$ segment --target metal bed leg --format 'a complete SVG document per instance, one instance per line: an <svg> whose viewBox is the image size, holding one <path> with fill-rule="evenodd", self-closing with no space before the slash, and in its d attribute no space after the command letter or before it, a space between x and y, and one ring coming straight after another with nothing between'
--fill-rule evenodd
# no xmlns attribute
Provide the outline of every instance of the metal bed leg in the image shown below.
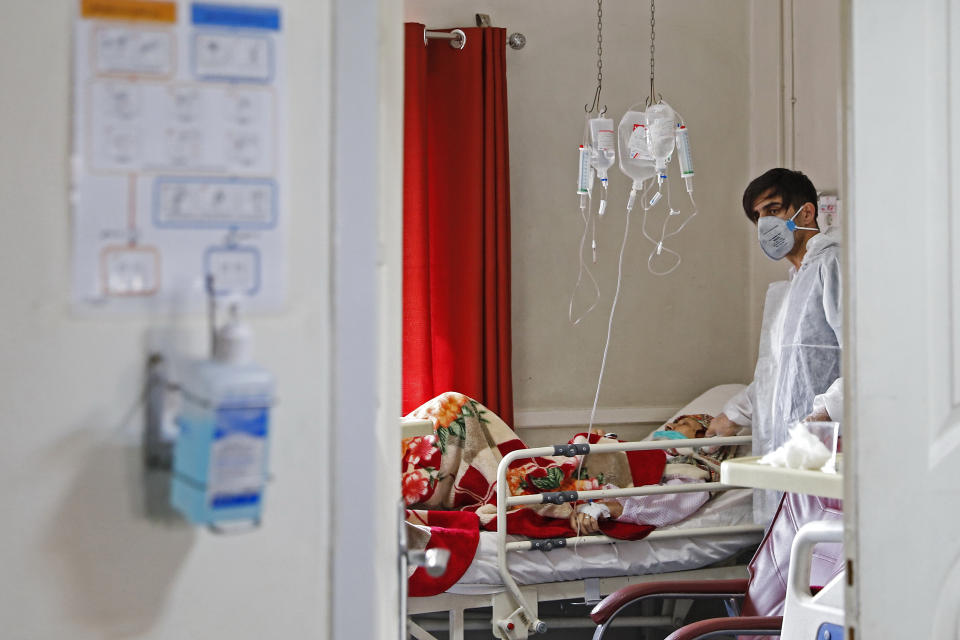
<svg viewBox="0 0 960 640"><path fill-rule="evenodd" d="M673 602L675 602L673 610L671 615L672 615L674 625L681 626L692 608L693 603L693 599L678 599Z"/></svg>
<svg viewBox="0 0 960 640"><path fill-rule="evenodd" d="M407 627L409 635L418 640L438 640L438 638L427 631L417 624L412 620L408 619L407 623Z"/></svg>
<svg viewBox="0 0 960 640"><path fill-rule="evenodd" d="M449 612L449 640L464 640L464 627L465 629L464 618L465 618L463 609L451 609Z"/></svg>

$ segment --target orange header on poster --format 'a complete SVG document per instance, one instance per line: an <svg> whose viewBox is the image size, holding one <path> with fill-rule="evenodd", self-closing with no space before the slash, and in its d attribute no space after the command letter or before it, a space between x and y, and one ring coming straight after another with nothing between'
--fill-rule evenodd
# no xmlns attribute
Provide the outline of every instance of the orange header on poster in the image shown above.
<svg viewBox="0 0 960 640"><path fill-rule="evenodd" d="M81 14L85 18L172 23L176 22L176 2L145 0L82 0Z"/></svg>

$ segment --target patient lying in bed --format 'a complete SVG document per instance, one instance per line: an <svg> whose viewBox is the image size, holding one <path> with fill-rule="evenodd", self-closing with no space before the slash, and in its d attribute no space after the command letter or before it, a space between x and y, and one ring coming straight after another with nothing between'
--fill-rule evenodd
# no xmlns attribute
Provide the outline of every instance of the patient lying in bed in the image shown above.
<svg viewBox="0 0 960 640"><path fill-rule="evenodd" d="M631 524L663 526L678 522L696 512L710 497L709 491L698 492L624 497L579 504L569 518L571 528L582 534L593 534L600 532L600 521L610 519ZM660 483L662 485L680 485L718 480L720 462L728 456L733 447L723 447L715 450L667 449L668 459ZM652 434L654 439L685 438L703 438L713 416L705 414L681 415ZM619 488L608 483L604 488L610 489ZM601 437L605 434L600 430L594 430Z"/></svg>

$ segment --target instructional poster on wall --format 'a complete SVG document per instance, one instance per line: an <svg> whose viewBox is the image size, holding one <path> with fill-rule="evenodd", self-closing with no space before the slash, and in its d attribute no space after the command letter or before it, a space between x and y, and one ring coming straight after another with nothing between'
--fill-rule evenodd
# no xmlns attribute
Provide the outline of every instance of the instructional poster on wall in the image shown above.
<svg viewBox="0 0 960 640"><path fill-rule="evenodd" d="M74 245L73 302L77 309L107 312L153 311L174 312L203 310L209 273L216 296L242 296L246 308L258 311L280 310L285 300L284 178L282 133L283 60L281 10L261 5L149 0L80 0L74 39L73 179L72 192Z"/></svg>

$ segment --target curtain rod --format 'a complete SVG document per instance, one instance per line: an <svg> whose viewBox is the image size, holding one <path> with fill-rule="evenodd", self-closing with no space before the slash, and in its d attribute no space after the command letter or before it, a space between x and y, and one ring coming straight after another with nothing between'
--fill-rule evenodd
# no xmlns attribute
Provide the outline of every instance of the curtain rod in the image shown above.
<svg viewBox="0 0 960 640"><path fill-rule="evenodd" d="M424 28L424 44L427 45L429 39L442 39L450 41L450 46L457 49L464 49L466 42L466 35L461 29L454 29L450 32L440 31L431 31Z"/></svg>
<svg viewBox="0 0 960 640"><path fill-rule="evenodd" d="M429 39L438 39L450 41L450 46L457 49L463 49L466 44L466 34L460 29L454 29L450 31L434 31L424 28L424 44L427 45ZM513 33L508 36L507 44L513 49L518 50L523 48L526 43L526 37L521 33Z"/></svg>

